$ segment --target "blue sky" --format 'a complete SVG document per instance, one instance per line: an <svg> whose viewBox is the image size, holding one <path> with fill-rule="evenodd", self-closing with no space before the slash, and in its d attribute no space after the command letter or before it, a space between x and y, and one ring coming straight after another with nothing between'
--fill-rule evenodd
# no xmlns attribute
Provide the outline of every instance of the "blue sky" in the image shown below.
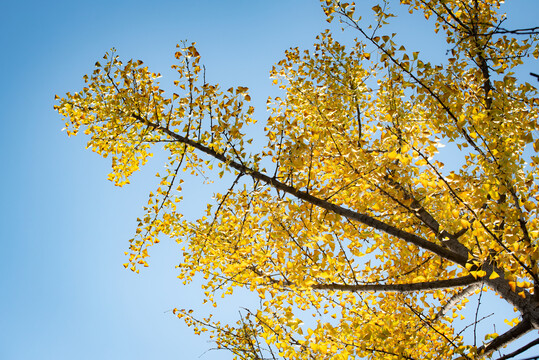
<svg viewBox="0 0 539 360"><path fill-rule="evenodd" d="M276 93L267 75L272 65L282 58L284 50L292 46L308 47L327 25L317 0L231 1L176 1L33 1L4 3L0 24L2 85L0 89L1 151L3 162L1 217L2 260L0 264L0 359L198 359L231 359L228 353L207 350L212 347L207 338L196 336L169 311L174 307L197 308L203 310L198 286L182 287L175 277L174 265L178 262L178 245L167 240L152 249L149 268L136 275L123 268L124 254L148 193L155 184L154 174L161 166L156 159L142 172L135 175L130 186L119 189L106 180L110 163L84 148L86 138L66 138L60 117L53 111L54 95L81 88L83 75L92 71L94 63L113 46L123 59L140 58L154 71L164 73L163 83L172 83L170 68L176 44L182 40L196 41L208 72L208 80L225 86L248 86L262 121L265 117L264 109L267 96ZM515 0L515 17L525 26L537 25L538 3L532 0ZM208 189L195 185L183 208L189 216L197 216L208 200ZM440 45L422 37L424 33L418 30L408 40L426 51L435 51ZM235 318L236 303L219 309Z"/></svg>

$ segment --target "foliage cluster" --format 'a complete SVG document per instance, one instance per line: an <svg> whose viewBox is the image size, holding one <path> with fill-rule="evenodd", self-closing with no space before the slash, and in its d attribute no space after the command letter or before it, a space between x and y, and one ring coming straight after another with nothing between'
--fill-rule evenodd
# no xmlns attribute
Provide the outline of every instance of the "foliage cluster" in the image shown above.
<svg viewBox="0 0 539 360"><path fill-rule="evenodd" d="M290 49L270 74L285 95L267 100L271 115L265 124L267 144L262 152L251 155L245 126L255 121L247 87L224 89L206 82L200 55L194 45L180 45L173 68L178 71L177 92L168 97L155 79L159 78L139 61L122 62L114 52L106 54L104 66L98 63L81 91L61 97L56 108L65 118L69 136L81 130L90 137L88 148L113 161L109 179L120 186L148 160L153 146L161 144L169 159L159 187L150 196L131 243L127 267L138 272L139 266L147 266L148 248L159 241L159 234L167 234L184 246L179 277L185 284L201 273L206 300L216 306L215 295L229 296L238 287L258 293L261 308L246 310L237 324L223 324L215 320L196 318L189 310L174 311L198 332L210 331L218 347L232 350L238 358L337 359L357 358L410 359L488 357L525 333L539 330L539 223L537 218L539 149L537 89L513 74L528 56L538 56L537 28L504 29L499 0L401 0L399 5L435 20L435 30L447 39L447 61L436 65L396 43L395 35L383 32L392 17L386 0L371 8L376 22L365 27L353 3L325 0L321 4L329 22L340 21L347 32L356 32L357 40L343 44L329 30L319 35L312 50ZM483 343L467 343L453 321L463 314L470 296L481 291L494 292L520 314L503 334L489 334ZM226 192L216 195L205 216L193 222L183 219L180 208L183 172L236 177ZM461 160L445 166L439 159L443 143Z"/></svg>

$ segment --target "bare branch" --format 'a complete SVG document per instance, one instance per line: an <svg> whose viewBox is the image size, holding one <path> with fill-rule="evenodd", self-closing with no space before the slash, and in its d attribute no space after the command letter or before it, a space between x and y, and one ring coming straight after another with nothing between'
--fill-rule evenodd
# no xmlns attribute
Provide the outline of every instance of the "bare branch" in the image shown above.
<svg viewBox="0 0 539 360"><path fill-rule="evenodd" d="M511 29L500 28L495 31L496 34L504 34L525 35L535 35L539 34L539 27L533 27L529 28L517 29L509 30Z"/></svg>

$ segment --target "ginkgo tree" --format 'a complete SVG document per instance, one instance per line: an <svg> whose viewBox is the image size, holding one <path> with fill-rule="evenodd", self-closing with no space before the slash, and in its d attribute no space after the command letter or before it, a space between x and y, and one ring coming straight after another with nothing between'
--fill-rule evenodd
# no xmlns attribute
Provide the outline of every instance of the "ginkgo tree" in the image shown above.
<svg viewBox="0 0 539 360"><path fill-rule="evenodd" d="M231 350L240 359L322 359L327 358L440 359L489 357L526 333L539 330L539 223L537 218L539 149L537 89L513 73L529 58L538 57L538 28L505 29L499 0L415 0L381 1L372 8L374 23L365 25L353 3L323 0L321 4L329 22L339 24L357 39L341 42L328 30L318 36L312 50L289 49L270 73L283 96L267 99L270 116L264 124L267 145L253 153L247 125L256 122L247 87L224 89L207 81L202 59L194 44L181 44L176 54L177 90L169 97L156 81L159 76L139 61L122 62L115 52L108 53L91 75L83 77L87 85L79 92L66 94L54 108L65 118L68 135L89 134L88 148L113 161L109 179L119 186L128 183L130 175L144 165L156 146L169 158L157 189L151 192L129 247L127 267L134 271L147 265L149 247L166 234L182 245L178 277L186 284L201 275L206 302L218 306L216 296L231 296L235 289L254 292L260 299L260 307L244 309L237 323L226 324L213 317L203 318L188 310L173 311L198 333L209 331L217 347ZM434 31L447 40L446 60L436 64L398 44L395 35L384 32L392 18L388 4L419 13L433 21ZM508 330L472 342L459 331L472 294L489 292L515 309L516 315L507 319ZM223 192L215 195L204 216L192 221L182 217L182 177L200 174L230 182ZM501 358L508 359L539 343L537 339ZM439 159L445 150L456 160L444 165ZM467 322L480 327L477 317Z"/></svg>

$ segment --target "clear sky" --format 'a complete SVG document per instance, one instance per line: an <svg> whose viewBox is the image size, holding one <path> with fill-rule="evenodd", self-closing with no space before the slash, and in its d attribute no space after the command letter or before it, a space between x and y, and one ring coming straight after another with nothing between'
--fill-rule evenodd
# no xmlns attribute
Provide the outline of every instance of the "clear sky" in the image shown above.
<svg viewBox="0 0 539 360"><path fill-rule="evenodd" d="M123 268L124 254L148 193L155 185L154 173L162 165L156 160L151 162L148 169L134 176L131 185L119 189L106 180L110 163L84 148L86 139L82 136L69 139L60 131L63 126L59 115L53 111L54 95L81 89L83 75L93 70L93 64L113 46L123 59L140 58L154 71L164 73L163 83L172 83L170 67L174 60L175 45L182 40L196 41L208 72L207 80L229 86L248 86L262 121L267 96L275 93L268 76L271 65L282 58L284 50L292 46L309 47L316 36L328 26L317 0L227 1L210 0L188 1L38 1L3 2L0 24L1 68L0 107L0 150L3 158L1 183L2 201L0 206L2 259L0 265L0 359L11 360L42 359L229 359L231 354L215 351L205 352L212 347L207 338L196 336L169 311L175 307L202 309L198 285L183 288L175 276L174 266L178 260L179 247L172 241L165 241L152 249L149 268L136 275ZM535 0L513 0L515 16L523 27L538 25L539 3ZM208 188L195 187L182 209L189 216L197 216L208 200ZM444 45L424 40L421 30L408 39L422 50L445 53ZM219 309L235 318L237 303ZM402 28L403 33L414 29Z"/></svg>

